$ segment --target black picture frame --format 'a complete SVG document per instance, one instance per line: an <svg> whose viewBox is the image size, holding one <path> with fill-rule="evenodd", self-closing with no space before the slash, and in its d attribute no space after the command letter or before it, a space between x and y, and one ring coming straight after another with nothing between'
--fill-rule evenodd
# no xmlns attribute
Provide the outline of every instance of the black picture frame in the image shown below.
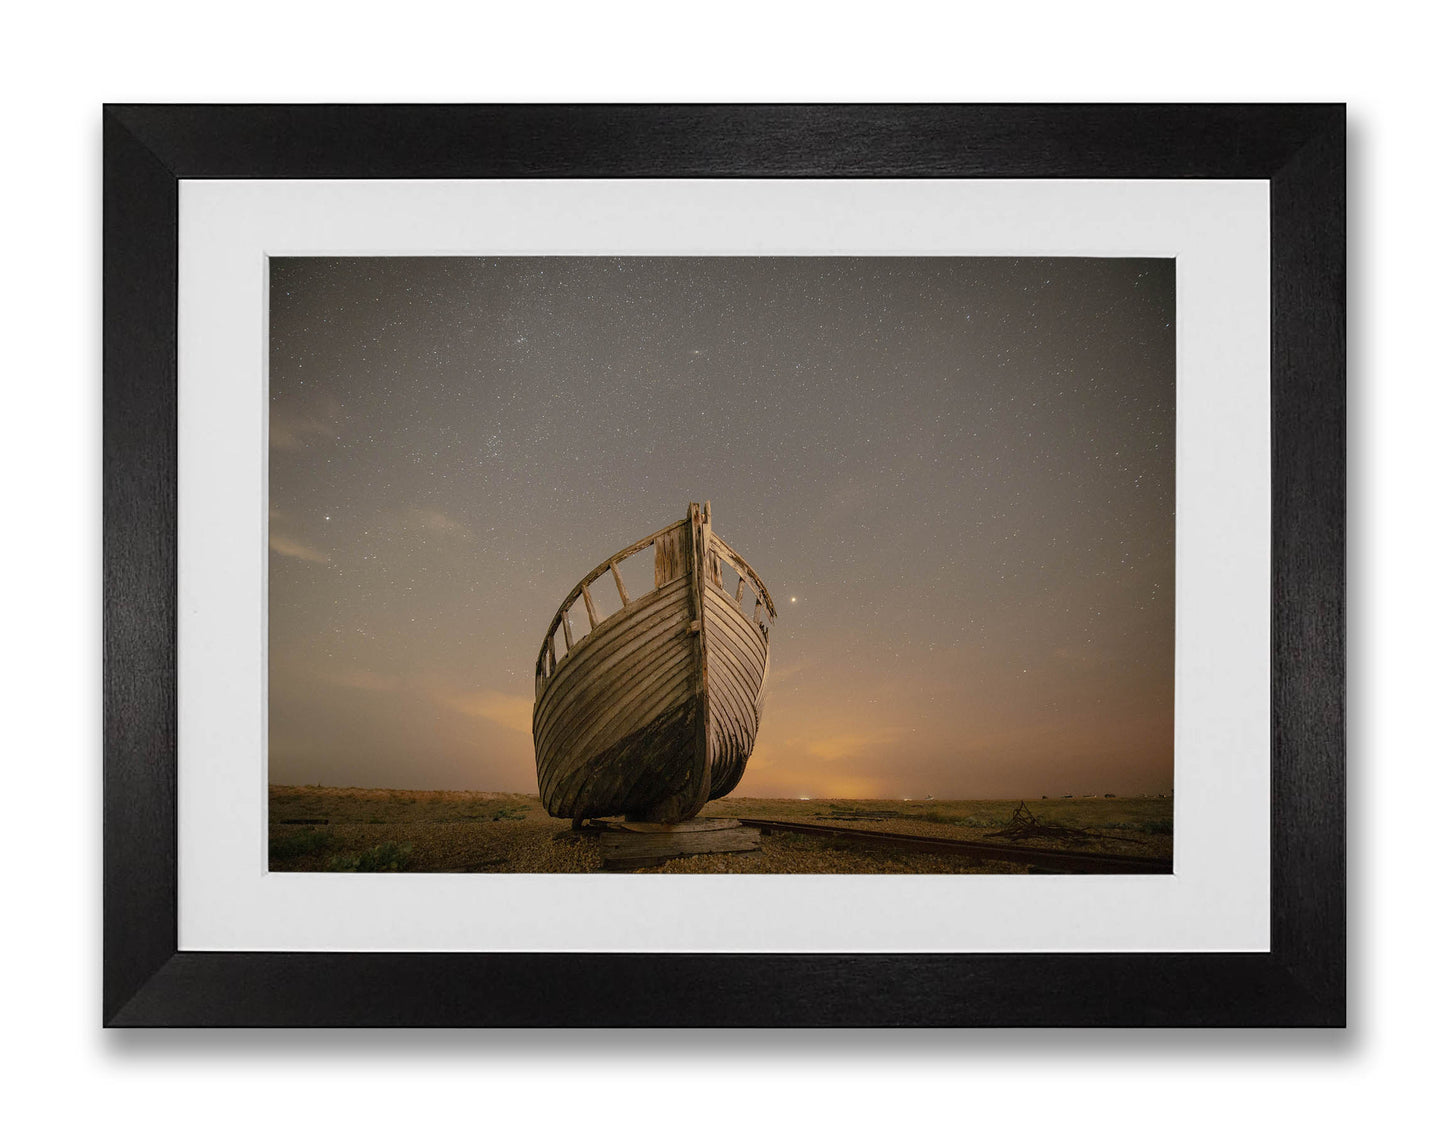
<svg viewBox="0 0 1445 1127"><path fill-rule="evenodd" d="M111 105L104 108L104 1023L108 1026L1338 1026L1345 1024L1344 680L1345 114L1343 105L603 106L317 105ZM185 178L436 178L713 177L1246 178L1270 181L1272 343L1271 936L1268 954L504 954L205 952L177 949L177 325L178 183Z"/></svg>

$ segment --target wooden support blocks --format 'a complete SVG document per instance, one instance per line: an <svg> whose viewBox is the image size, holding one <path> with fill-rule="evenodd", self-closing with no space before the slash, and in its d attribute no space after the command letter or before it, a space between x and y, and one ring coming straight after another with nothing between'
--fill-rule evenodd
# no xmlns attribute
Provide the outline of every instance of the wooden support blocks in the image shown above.
<svg viewBox="0 0 1445 1127"><path fill-rule="evenodd" d="M659 865L673 858L700 854L750 852L760 849L760 833L757 828L742 826L737 819L715 818L699 818L673 824L615 821L590 821L587 828L596 832L605 869L611 871L629 870Z"/></svg>

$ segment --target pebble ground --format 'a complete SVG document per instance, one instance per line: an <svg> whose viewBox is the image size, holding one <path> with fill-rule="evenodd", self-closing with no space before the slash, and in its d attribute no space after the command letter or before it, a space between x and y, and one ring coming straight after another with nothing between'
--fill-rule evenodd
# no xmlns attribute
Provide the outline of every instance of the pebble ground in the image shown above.
<svg viewBox="0 0 1445 1127"><path fill-rule="evenodd" d="M572 833L568 821L550 818L535 795L461 791L413 791L316 787L271 786L270 790L271 871L345 872L349 871L586 873L601 871L602 859L592 836ZM748 799L731 797L708 804L702 817L751 817L842 825L924 836L977 839L1008 825L1018 801L936 801ZM879 874L1022 873L1025 867L786 834L763 835L760 852L679 858L647 871L667 873ZM1172 857L1172 800L1164 795L1132 798L1041 799L1027 802L1029 811L1043 823L1079 831L1081 838L1025 841L1020 844L1152 857Z"/></svg>

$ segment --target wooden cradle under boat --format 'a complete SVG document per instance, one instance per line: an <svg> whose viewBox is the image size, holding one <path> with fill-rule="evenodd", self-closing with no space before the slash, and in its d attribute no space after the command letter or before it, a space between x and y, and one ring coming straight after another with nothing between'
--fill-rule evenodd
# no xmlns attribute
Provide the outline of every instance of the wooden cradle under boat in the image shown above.
<svg viewBox="0 0 1445 1127"><path fill-rule="evenodd" d="M711 530L710 505L691 503L687 517L627 547L593 569L566 597L551 623L537 661L533 730L540 795L549 815L580 820L622 814L635 821L672 823L693 817L707 801L730 793L738 784L757 737L761 694L768 667L769 635L776 612L768 592L752 568ZM651 546L654 550L654 588L641 594L629 594L616 565ZM599 617L590 587L604 576L615 585L623 606L608 617ZM734 591L724 589L723 565L738 575Z"/></svg>

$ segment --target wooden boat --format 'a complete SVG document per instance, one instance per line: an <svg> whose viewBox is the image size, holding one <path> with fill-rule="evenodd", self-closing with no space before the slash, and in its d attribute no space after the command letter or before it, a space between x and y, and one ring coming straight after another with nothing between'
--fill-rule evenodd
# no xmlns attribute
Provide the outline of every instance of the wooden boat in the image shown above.
<svg viewBox="0 0 1445 1127"><path fill-rule="evenodd" d="M730 793L740 780L758 731L760 697L768 669L769 635L777 613L765 587L752 568L711 529L710 504L691 503L687 517L627 547L596 566L569 592L551 622L536 663L533 731L540 796L550 815L580 821L585 818L624 815L633 821L673 823L693 817L707 801ZM653 549L653 588L643 594L628 592L617 564L649 548ZM590 588L598 580L615 583L622 607L605 618L599 617ZM724 566L738 578L734 590L724 589Z"/></svg>

